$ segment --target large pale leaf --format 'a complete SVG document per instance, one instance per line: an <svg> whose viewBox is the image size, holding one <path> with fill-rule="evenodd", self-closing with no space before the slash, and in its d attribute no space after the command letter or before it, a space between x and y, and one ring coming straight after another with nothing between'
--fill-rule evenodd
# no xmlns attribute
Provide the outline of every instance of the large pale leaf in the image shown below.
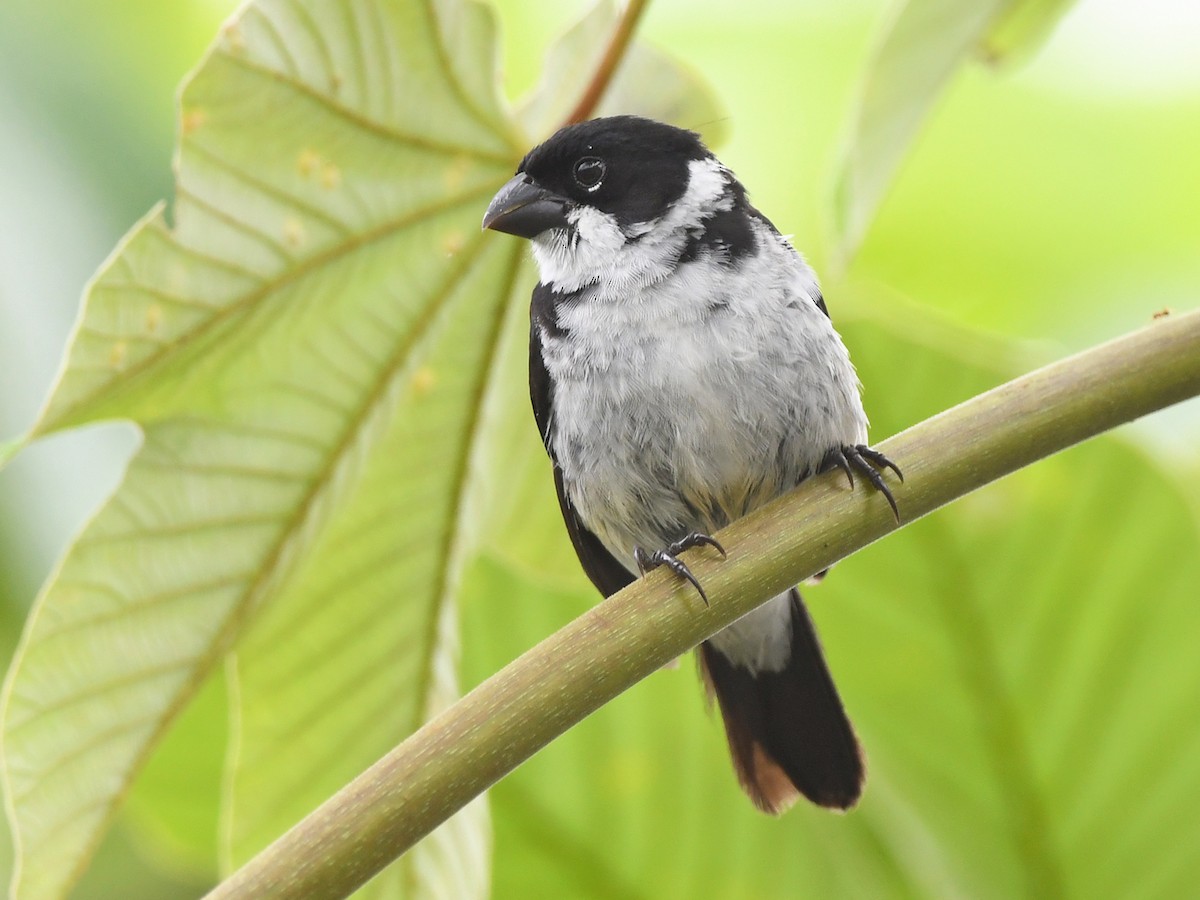
<svg viewBox="0 0 1200 900"><path fill-rule="evenodd" d="M132 232L92 284L65 368L35 434L111 416L139 421L145 439L118 493L79 537L39 600L10 676L4 715L6 777L20 850L19 896L58 896L77 874L143 760L169 723L263 603L300 579L333 607L354 591L391 597L412 623L425 622L427 707L453 688L448 619L468 454L484 382L521 250L517 242L478 233L479 212L518 154L495 96L492 24L484 9L471 2L358 2L342 4L273 0L247 6L232 20L182 95L181 142L173 226L157 210ZM420 546L401 541L379 520L357 523L381 530L357 550L387 554L372 571L369 558L343 556L348 507L424 531ZM392 672L367 671L344 692L362 691L387 719L380 697L401 684ZM406 459L419 467L381 475L385 459L407 441L427 455ZM413 726L402 710L419 683L391 698L399 712L393 734ZM363 642L362 659L388 664L379 644ZM464 841L487 843L477 815ZM364 506L361 498L382 480L389 485Z"/></svg>
<svg viewBox="0 0 1200 900"><path fill-rule="evenodd" d="M520 270L512 251L496 242L446 301L447 313L423 351L419 378L405 381L386 405L396 413L373 441L374 451L310 551L238 650L237 676L240 718L231 774L230 838L233 863L238 863L262 847L457 696L457 622L453 604L461 561L472 545L482 516L470 494L475 455L486 450L488 379L505 325L505 299L514 298L515 317L523 319L529 279L514 293ZM420 885L419 896L469 897L485 894L489 873L486 829L478 826L461 837L457 851L439 849L407 857L369 889L400 897L403 885ZM487 353L480 365L464 366L467 351ZM466 813L479 824L484 813L480 801ZM486 305L478 299L486 295L501 301Z"/></svg>
<svg viewBox="0 0 1200 900"><path fill-rule="evenodd" d="M250 631L238 653L239 734L231 771L230 848L233 863L253 853L457 696L457 620L453 605L462 564L482 540L527 526L521 476L544 457L531 422L527 385L528 295L534 279L532 268L517 270L506 250L470 293L493 291L509 303L489 315L475 302L475 315L448 322L427 350L422 371L426 393L419 390L378 440L380 451L332 519L314 553ZM450 836L421 856L407 856L366 888L374 896L438 895L463 898L487 889L489 845L477 831ZM690 103L681 104L676 90L641 99L638 110L662 119L716 107L709 91L666 59L634 45L630 60L652 60L668 86L686 85ZM609 28L594 28L581 35L575 28L550 53L561 57L564 43L588 60L608 41ZM470 380L460 363L464 345L487 354L483 379ZM437 396L466 389L470 400L448 410ZM623 104L620 82L613 86L613 104ZM484 815L481 801L468 809L475 818ZM591 66L577 60L577 71L590 75ZM424 473L416 485L402 473ZM553 80L544 89L562 91Z"/></svg>
<svg viewBox="0 0 1200 900"><path fill-rule="evenodd" d="M231 674L233 724L221 837L226 867L245 859L457 696L457 594L462 566L493 524L507 523L521 494L508 485L540 454L513 423L529 421L523 379L530 270L522 266L523 243L477 230L481 211L523 151L495 100L492 22L476 3L367 0L335 6L297 0L267 0L244 7L183 91L175 224L156 210L127 238L93 283L64 371L33 436L110 416L139 422L145 439L117 495L78 539L40 599L10 679L5 717L6 765L23 862L15 887L21 896L57 896L72 881L157 740L235 640L241 640ZM371 896L480 896L488 890L490 846L485 808L481 800L365 889ZM155 833L185 854L204 850L200 829L212 806L185 800L156 810L152 784L139 792L138 817L159 820ZM660 117L716 108L703 88L658 57L642 54L673 88L638 110ZM210 757L173 740L152 768L155 784L192 769L208 785Z"/></svg>
<svg viewBox="0 0 1200 900"><path fill-rule="evenodd" d="M838 255L844 260L852 256L865 235L877 209L920 126L958 65L988 41L988 52L997 58L1048 32L1067 4L1008 0L904 0L884 30L863 77L859 100L852 112L847 135L833 174L833 224Z"/></svg>
<svg viewBox="0 0 1200 900"><path fill-rule="evenodd" d="M802 805L775 821L755 812L735 785L718 719L705 711L693 665L658 673L588 719L491 791L496 843L496 898L561 895L584 898L686 896L744 898L849 897L1182 896L1200 879L1200 784L1189 749L1200 745L1200 719L1194 713L1200 666L1193 644L1200 621L1194 586L1200 582L1200 528L1176 486L1118 439L1104 439L1041 463L847 559L807 594L834 672L868 753L869 781L861 807L843 817ZM896 316L869 305L870 322L840 315L835 284L832 306L865 381L876 435L884 435L1008 377L1014 357L1004 347L950 330L913 309ZM497 554L473 570L465 603L467 678L478 678L533 638L568 620L596 599L581 575L568 585ZM564 537L550 537L542 555L571 555ZM555 503L548 487L541 504Z"/></svg>

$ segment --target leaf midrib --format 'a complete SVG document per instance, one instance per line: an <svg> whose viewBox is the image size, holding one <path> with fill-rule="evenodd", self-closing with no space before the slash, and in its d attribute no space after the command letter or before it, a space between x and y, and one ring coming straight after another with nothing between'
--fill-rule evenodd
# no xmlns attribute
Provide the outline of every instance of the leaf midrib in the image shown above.
<svg viewBox="0 0 1200 900"><path fill-rule="evenodd" d="M422 207L403 216L388 220L371 229L356 233L305 260L300 261L273 278L262 280L260 286L220 308L190 331L120 372L118 378L107 382L80 398L51 418L44 418L34 426L31 437L41 436L89 421L85 409L103 399L109 401L131 390L174 353L197 342L237 315L247 311L268 296L353 252L382 240L425 219L477 201L495 190L498 182L489 182L458 196ZM191 250L172 240L172 246Z"/></svg>
<svg viewBox="0 0 1200 900"><path fill-rule="evenodd" d="M330 481L338 460L350 451L355 437L380 400L388 394L387 387L402 369L416 347L420 345L438 314L463 278L470 272L471 265L494 236L480 233L459 255L457 266L449 272L445 281L433 294L429 303L404 334L388 360L383 366L374 386L348 423L338 444L329 454L329 461L313 479L313 487L297 505L297 512L268 557L268 561L253 584L249 586L222 631L239 634L242 620L254 603L253 598L267 580L291 535L301 530L305 517L302 511L316 505L321 486ZM445 568L443 564L439 579L439 592L433 596L441 596ZM498 316L502 322L507 303L500 303ZM214 639L214 647L226 642L222 634ZM440 612L440 603L432 616L435 620ZM513 257L519 262L519 251ZM464 442L464 447L469 447L470 440Z"/></svg>
<svg viewBox="0 0 1200 900"><path fill-rule="evenodd" d="M357 411L350 417L337 443L328 450L326 462L313 477L310 487L296 503L294 513L286 519L279 538L267 553L254 578L231 607L231 611L209 642L207 652L201 652L192 663L192 674L186 678L171 701L163 708L160 727L153 729L142 750L130 763L121 787L106 800L107 810L93 836L68 876L69 885L77 882L130 788L133 774L140 770L174 718L198 688L215 663L229 648L266 584L280 572L279 562L294 536L302 531L311 510L319 506L319 496L333 480L332 475L341 460L345 458L361 428L382 397L386 396L388 384L403 367L405 361L458 283L469 271L473 262L486 243L487 236L481 234L459 254L456 266L448 272L446 280L439 290L433 292L423 316L416 321L406 334L407 339L382 369L372 390L368 391Z"/></svg>
<svg viewBox="0 0 1200 900"><path fill-rule="evenodd" d="M428 620L424 654L416 694L421 699L418 708L418 719L412 723L412 731L430 718L432 660L442 613L449 599L448 589L453 580L456 567L461 564L459 549L464 518L462 507L467 493L471 460L478 441L484 403L489 388L501 382L493 376L508 310L514 294L523 256L523 247L518 243L512 252L509 270L502 283L504 300L497 305L487 344L487 353L470 407L470 417L466 430L467 436L462 445L462 451L457 462L451 505L453 526L448 530L439 555L443 561L433 596L437 598L432 614Z"/></svg>
<svg viewBox="0 0 1200 900"><path fill-rule="evenodd" d="M437 141L386 126L336 102L326 94L301 81L295 80L283 73L243 56L221 49L213 54L248 72L294 89L367 133L400 144L454 156L467 156L481 160L513 166L520 151L513 144L511 152L491 151L447 141Z"/></svg>

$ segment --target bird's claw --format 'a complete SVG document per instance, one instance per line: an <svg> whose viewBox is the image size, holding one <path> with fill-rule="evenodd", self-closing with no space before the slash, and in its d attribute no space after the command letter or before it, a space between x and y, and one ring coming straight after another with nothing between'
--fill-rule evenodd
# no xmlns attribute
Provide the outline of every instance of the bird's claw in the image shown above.
<svg viewBox="0 0 1200 900"><path fill-rule="evenodd" d="M716 549L721 555L723 559L727 559L727 554L724 548L716 539L709 535L697 532L691 532L679 540L672 543L665 549L666 553L674 556L685 550L707 545Z"/></svg>
<svg viewBox="0 0 1200 900"><path fill-rule="evenodd" d="M891 469L903 483L904 477L899 467L884 454L862 444L840 447L827 454L825 468L837 468L844 472L851 487L855 486L854 472L856 468L887 501L897 522L901 521L898 507L892 492L883 479L881 470Z"/></svg>
<svg viewBox="0 0 1200 900"><path fill-rule="evenodd" d="M687 580L696 590L707 608L709 602L707 595L699 581L693 574L685 563L676 557L685 550L706 545L715 548L724 558L728 558L726 552L719 542L709 535L694 532L672 543L662 550L648 551L639 546L634 548L634 558L642 575L652 570L664 565L677 575Z"/></svg>

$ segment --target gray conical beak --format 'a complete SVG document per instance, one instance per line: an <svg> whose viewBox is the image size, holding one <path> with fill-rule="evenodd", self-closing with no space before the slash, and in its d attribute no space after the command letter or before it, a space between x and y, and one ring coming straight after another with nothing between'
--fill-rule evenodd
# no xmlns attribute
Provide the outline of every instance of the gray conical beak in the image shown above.
<svg viewBox="0 0 1200 900"><path fill-rule="evenodd" d="M568 226L566 216L568 200L543 188L525 174L518 174L505 184L493 198L483 218L482 227L526 238L532 238L551 228Z"/></svg>

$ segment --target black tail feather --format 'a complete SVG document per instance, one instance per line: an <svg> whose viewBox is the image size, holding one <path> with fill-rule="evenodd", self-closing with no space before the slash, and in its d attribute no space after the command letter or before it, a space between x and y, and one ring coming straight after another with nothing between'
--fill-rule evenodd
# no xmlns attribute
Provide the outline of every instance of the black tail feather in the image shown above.
<svg viewBox="0 0 1200 900"><path fill-rule="evenodd" d="M801 794L817 805L842 810L853 807L861 795L866 770L860 746L844 710L826 663L812 622L796 589L791 592L791 657L783 671L754 673L733 664L708 641L701 645L699 656L702 674L721 709L734 766L743 789L761 810L775 815L783 811Z"/></svg>

